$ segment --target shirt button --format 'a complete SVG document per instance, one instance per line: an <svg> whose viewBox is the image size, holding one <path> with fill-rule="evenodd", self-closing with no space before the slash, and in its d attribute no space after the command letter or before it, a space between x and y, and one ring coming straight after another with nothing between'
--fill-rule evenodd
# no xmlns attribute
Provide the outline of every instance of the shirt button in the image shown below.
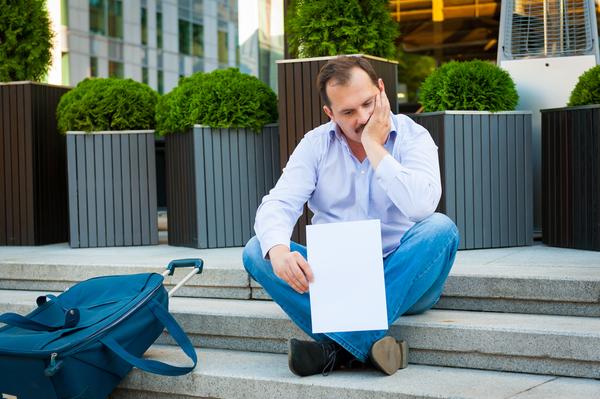
<svg viewBox="0 0 600 399"><path fill-rule="evenodd" d="M364 169L362 172L361 170L361 174L364 175L365 173Z"/></svg>

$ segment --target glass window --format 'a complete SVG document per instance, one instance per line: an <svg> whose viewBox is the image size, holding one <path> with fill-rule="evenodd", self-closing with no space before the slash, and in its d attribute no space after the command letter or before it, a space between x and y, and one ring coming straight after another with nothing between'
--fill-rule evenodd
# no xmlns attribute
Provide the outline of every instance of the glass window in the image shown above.
<svg viewBox="0 0 600 399"><path fill-rule="evenodd" d="M193 43L193 55L198 57L202 57L203 55L203 25L193 24L193 39L192 37Z"/></svg>
<svg viewBox="0 0 600 399"><path fill-rule="evenodd" d="M141 12L141 41L142 45L147 45L148 43L148 30L147 13L147 9L142 7Z"/></svg>
<svg viewBox="0 0 600 399"><path fill-rule="evenodd" d="M64 52L61 56L62 82L63 85L68 85L70 84L70 80L69 78L70 74L69 63L69 53Z"/></svg>
<svg viewBox="0 0 600 399"><path fill-rule="evenodd" d="M122 0L109 0L108 19L108 34L110 37L123 38L123 23Z"/></svg>
<svg viewBox="0 0 600 399"><path fill-rule="evenodd" d="M157 48L162 49L163 45L162 34L162 29L163 25L162 20L162 12L158 12L156 13L157 37Z"/></svg>
<svg viewBox="0 0 600 399"><path fill-rule="evenodd" d="M68 26L69 13L68 0L61 0L61 24L65 26Z"/></svg>
<svg viewBox="0 0 600 399"><path fill-rule="evenodd" d="M191 50L190 41L191 34L190 30L191 26L190 22L185 20L179 19L179 52L185 54L191 54Z"/></svg>
<svg viewBox="0 0 600 399"><path fill-rule="evenodd" d="M114 61L109 61L109 77L113 77L122 78L124 74L123 73L123 63Z"/></svg>
<svg viewBox="0 0 600 399"><path fill-rule="evenodd" d="M150 83L149 82L149 72L147 67L142 67L142 82L146 84Z"/></svg>
<svg viewBox="0 0 600 399"><path fill-rule="evenodd" d="M228 32L224 31L218 31L218 59L219 63L226 64L228 63Z"/></svg>
<svg viewBox="0 0 600 399"><path fill-rule="evenodd" d="M163 94L164 90L164 83L163 81L164 79L162 70L159 70L157 75L158 79L158 90L159 94Z"/></svg>
<svg viewBox="0 0 600 399"><path fill-rule="evenodd" d="M90 14L89 12L90 24L90 31L93 33L105 35L105 7L104 0L89 0L89 6Z"/></svg>
<svg viewBox="0 0 600 399"><path fill-rule="evenodd" d="M90 57L90 76L93 77L98 77L98 58L96 57Z"/></svg>

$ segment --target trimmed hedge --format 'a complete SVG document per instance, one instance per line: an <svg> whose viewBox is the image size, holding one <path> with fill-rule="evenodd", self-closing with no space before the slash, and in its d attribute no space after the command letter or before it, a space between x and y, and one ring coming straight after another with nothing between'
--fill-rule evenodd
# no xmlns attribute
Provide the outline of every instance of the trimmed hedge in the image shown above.
<svg viewBox="0 0 600 399"><path fill-rule="evenodd" d="M571 93L568 106L577 106L595 104L600 104L600 65L593 67L585 72L579 77L578 82Z"/></svg>
<svg viewBox="0 0 600 399"><path fill-rule="evenodd" d="M51 51L53 34L50 27L50 21L44 0L23 0L13 1L0 0L0 81L41 81L48 71L51 60Z"/></svg>
<svg viewBox="0 0 600 399"><path fill-rule="evenodd" d="M392 20L388 7L388 1L384 0L295 0L290 5L286 20L286 31L292 56L302 58L361 53L395 60L396 54L395 40L399 34L398 24Z"/></svg>
<svg viewBox="0 0 600 399"><path fill-rule="evenodd" d="M514 110L518 103L518 95L513 80L507 72L493 64L479 60L461 62L452 61L436 69L423 83L420 89L419 98L426 112L453 110L468 110L489 111L493 112Z"/></svg>
<svg viewBox="0 0 600 399"><path fill-rule="evenodd" d="M70 130L91 132L96 131L123 130L150 130L155 128L155 110L158 99L158 93L145 84L130 79L110 78L89 78L82 81L73 89L62 96L57 108L58 128L63 133Z"/></svg>
<svg viewBox="0 0 600 399"><path fill-rule="evenodd" d="M156 108L157 133L163 135L185 131L196 124L208 126L215 128L249 128L259 133L263 126L277 121L278 116L276 95L269 86L253 76L241 73L236 67L223 70L218 70L208 73L198 72L190 76L181 79L178 86L168 93L160 98Z"/></svg>

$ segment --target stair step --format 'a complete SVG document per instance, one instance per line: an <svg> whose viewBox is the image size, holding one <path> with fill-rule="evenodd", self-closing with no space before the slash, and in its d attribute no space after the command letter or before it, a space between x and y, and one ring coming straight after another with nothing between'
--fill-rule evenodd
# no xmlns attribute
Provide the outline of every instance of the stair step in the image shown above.
<svg viewBox="0 0 600 399"><path fill-rule="evenodd" d="M466 369L412 365L391 376L386 376L374 370L351 370L337 371L326 377L319 375L301 378L294 375L288 370L287 356L278 354L257 353L212 349L198 349L198 365L192 373L178 378L158 376L134 369L111 396L112 399L218 398L310 398L314 399L340 397L348 399L363 398L390 398L487 399L532 399L595 398L600 397L600 380L580 379ZM148 357L168 361L175 364L189 364L178 349L168 346L154 345L147 353Z"/></svg>
<svg viewBox="0 0 600 399"><path fill-rule="evenodd" d="M530 247L459 251L454 265L437 308L445 309L600 317L600 253L535 245ZM62 291L79 281L101 275L138 273L151 271L160 272L170 260L178 258L200 257L205 260L204 272L191 280L178 292L178 296L236 299L269 299L261 287L250 280L241 263L242 248L200 250L163 245L142 247L71 249L65 243L38 247L3 247L0 262L0 289ZM176 278L166 278L165 285L170 288L185 271L178 271Z"/></svg>
<svg viewBox="0 0 600 399"><path fill-rule="evenodd" d="M421 315L403 316L390 329L390 334L409 343L410 350L409 363L422 364L592 378L600 377L600 319L564 316L532 315L444 310L431 310ZM285 353L287 340L293 337L306 338L275 303L268 301L192 298L171 298L170 310L189 336L195 346L246 351ZM28 292L0 291L0 311L12 310L26 313L40 293ZM160 337L158 343L171 343L169 336Z"/></svg>

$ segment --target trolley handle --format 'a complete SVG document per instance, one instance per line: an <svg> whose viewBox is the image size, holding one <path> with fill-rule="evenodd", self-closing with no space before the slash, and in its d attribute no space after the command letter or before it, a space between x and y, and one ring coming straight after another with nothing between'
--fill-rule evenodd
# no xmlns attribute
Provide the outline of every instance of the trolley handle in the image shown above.
<svg viewBox="0 0 600 399"><path fill-rule="evenodd" d="M167 266L166 270L162 273L163 277L172 276L176 268L185 267L193 267L194 269L188 274L174 287L167 293L169 297L173 296L177 290L181 287L196 274L200 274L203 270L204 262L201 258L187 258L183 259L172 260Z"/></svg>

